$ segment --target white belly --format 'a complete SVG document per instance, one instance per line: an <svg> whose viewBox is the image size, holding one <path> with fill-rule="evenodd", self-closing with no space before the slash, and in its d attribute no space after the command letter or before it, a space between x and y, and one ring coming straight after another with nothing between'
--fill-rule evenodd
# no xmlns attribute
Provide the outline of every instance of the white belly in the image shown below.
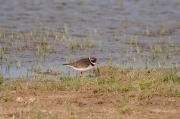
<svg viewBox="0 0 180 119"><path fill-rule="evenodd" d="M93 69L94 67L90 65L91 66L89 66L86 68L77 68L70 66L68 67L71 67L76 70L81 71L87 71Z"/></svg>

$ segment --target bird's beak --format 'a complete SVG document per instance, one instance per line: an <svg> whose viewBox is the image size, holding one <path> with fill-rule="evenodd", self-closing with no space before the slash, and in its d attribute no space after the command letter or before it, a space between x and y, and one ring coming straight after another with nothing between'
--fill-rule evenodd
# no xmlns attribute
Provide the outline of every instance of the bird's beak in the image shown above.
<svg viewBox="0 0 180 119"><path fill-rule="evenodd" d="M96 64L98 64L100 63L96 61Z"/></svg>

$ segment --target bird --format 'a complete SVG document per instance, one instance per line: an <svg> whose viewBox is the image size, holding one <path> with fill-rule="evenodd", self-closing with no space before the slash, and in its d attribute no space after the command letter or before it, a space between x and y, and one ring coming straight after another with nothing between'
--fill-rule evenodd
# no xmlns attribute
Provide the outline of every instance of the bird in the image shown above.
<svg viewBox="0 0 180 119"><path fill-rule="evenodd" d="M80 75L80 77L83 77L83 73L81 72L87 71L93 69L96 64L98 64L97 59L94 57L87 57L89 58L84 58L74 62L67 64L62 64L65 65L79 71Z"/></svg>

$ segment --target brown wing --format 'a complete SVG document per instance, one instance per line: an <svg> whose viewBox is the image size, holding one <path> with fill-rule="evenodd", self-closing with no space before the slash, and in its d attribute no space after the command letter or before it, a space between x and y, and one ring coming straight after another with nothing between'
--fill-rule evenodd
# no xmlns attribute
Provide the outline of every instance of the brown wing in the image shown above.
<svg viewBox="0 0 180 119"><path fill-rule="evenodd" d="M79 60L75 62L68 64L70 65L77 68L85 68L89 66L90 64L89 59L88 58L84 58L84 59Z"/></svg>

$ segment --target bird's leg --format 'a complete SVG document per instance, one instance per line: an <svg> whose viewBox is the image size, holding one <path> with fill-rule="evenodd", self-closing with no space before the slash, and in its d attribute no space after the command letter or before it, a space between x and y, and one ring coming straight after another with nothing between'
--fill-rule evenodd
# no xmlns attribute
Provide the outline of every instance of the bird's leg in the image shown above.
<svg viewBox="0 0 180 119"><path fill-rule="evenodd" d="M80 73L80 77L83 77L83 73L81 71Z"/></svg>
<svg viewBox="0 0 180 119"><path fill-rule="evenodd" d="M79 77L81 77L81 72L79 72Z"/></svg>
<svg viewBox="0 0 180 119"><path fill-rule="evenodd" d="M83 79L83 73L81 71L81 76Z"/></svg>

